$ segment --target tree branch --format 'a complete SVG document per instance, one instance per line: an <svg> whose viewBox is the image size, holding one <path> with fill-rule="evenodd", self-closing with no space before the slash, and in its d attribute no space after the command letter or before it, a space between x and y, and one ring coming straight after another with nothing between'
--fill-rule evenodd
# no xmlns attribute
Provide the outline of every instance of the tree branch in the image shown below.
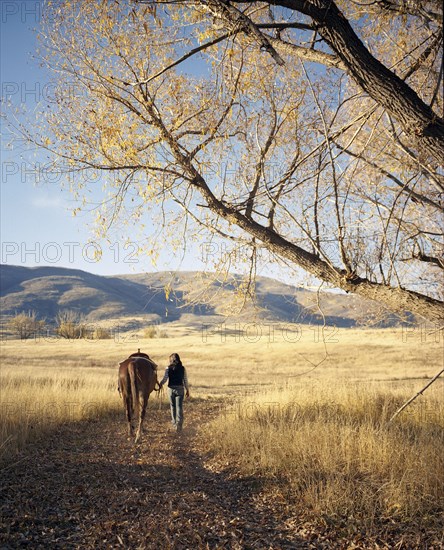
<svg viewBox="0 0 444 550"><path fill-rule="evenodd" d="M252 20L236 7L230 4L228 0L200 0L199 3L211 12L213 16L222 19L228 25L232 33L244 32L251 37L260 45L260 49L269 53L278 65L284 65L284 61L271 44L267 37L263 34Z"/></svg>
<svg viewBox="0 0 444 550"><path fill-rule="evenodd" d="M332 0L271 0L270 4L277 5L302 13L311 17L316 24L316 29L341 60L349 73L358 85L385 109L397 119L407 133L418 141L424 153L431 154L438 163L444 164L444 122L405 82L373 56L358 37L345 17Z"/></svg>

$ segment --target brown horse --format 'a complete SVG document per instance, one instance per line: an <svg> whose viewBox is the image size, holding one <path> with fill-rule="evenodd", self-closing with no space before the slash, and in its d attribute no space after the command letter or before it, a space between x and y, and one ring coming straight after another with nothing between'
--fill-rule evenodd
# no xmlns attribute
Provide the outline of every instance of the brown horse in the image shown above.
<svg viewBox="0 0 444 550"><path fill-rule="evenodd" d="M157 374L157 365L151 360L147 354L142 353L138 352L131 355L124 361L119 364L119 372L118 385L119 393L123 398L124 405L128 422L129 434L133 436L133 431L132 420L138 418L138 423L135 440L136 444L140 438L142 430L142 425L145 417L149 396L153 390L157 390L156 385L158 385Z"/></svg>

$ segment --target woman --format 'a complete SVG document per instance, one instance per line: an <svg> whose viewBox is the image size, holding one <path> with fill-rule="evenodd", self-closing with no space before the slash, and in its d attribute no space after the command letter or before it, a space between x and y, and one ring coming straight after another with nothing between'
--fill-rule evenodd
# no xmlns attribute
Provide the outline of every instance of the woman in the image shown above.
<svg viewBox="0 0 444 550"><path fill-rule="evenodd" d="M168 380L169 393L172 422L178 433L182 430L183 420L183 404L184 394L188 399L189 395L189 391L187 373L177 353L173 353L169 358L170 363L166 370L163 378L160 382L160 388Z"/></svg>

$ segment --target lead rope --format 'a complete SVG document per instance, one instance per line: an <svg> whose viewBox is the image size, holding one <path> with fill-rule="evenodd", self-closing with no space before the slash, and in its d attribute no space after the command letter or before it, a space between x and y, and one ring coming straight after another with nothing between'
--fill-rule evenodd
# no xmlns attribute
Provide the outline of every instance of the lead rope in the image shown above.
<svg viewBox="0 0 444 550"><path fill-rule="evenodd" d="M163 386L158 390L159 406L159 412L162 408L164 395L164 390Z"/></svg>

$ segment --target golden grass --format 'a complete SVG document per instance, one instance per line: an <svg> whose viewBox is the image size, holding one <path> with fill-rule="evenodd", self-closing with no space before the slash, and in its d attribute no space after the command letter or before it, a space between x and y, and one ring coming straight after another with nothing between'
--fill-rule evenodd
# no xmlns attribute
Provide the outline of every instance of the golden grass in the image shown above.
<svg viewBox="0 0 444 550"><path fill-rule="evenodd" d="M442 340L427 331L326 329L323 339L319 329L282 326L232 326L201 329L191 333L180 326L168 331L170 337L142 339L138 334L124 334L113 340L93 341L37 340L2 342L0 442L3 454L9 456L33 437L43 435L56 424L93 418L119 410L123 420L123 409L117 393L117 364L139 348L158 363L160 377L171 352L178 352L188 369L192 396L201 399L219 399L222 414L206 428L207 442L217 459L228 461L245 474L258 474L272 480L285 480L285 497L317 515L357 518L370 525L377 518L424 518L443 510L444 426L443 383L440 379L390 425L386 423L392 413L442 367Z"/></svg>
<svg viewBox="0 0 444 550"><path fill-rule="evenodd" d="M380 518L402 519L423 518L444 511L444 403L442 397L442 385L431 389L427 397L407 410L392 424L388 423L389 418L411 394L404 388L392 389L378 385L359 382L347 383L330 380L307 384L302 381L289 387L254 395L229 408L206 428L205 435L214 454L223 462L236 465L236 469L244 475L258 475L280 485L287 499L315 517L342 518L370 526Z"/></svg>
<svg viewBox="0 0 444 550"><path fill-rule="evenodd" d="M56 368L52 365L47 368L27 366L24 360L13 368L2 367L0 381L1 385L0 458L9 456L19 450L28 442L47 433L60 424L85 420L97 419L104 414L120 409L120 404L116 394L116 381L108 369Z"/></svg>

